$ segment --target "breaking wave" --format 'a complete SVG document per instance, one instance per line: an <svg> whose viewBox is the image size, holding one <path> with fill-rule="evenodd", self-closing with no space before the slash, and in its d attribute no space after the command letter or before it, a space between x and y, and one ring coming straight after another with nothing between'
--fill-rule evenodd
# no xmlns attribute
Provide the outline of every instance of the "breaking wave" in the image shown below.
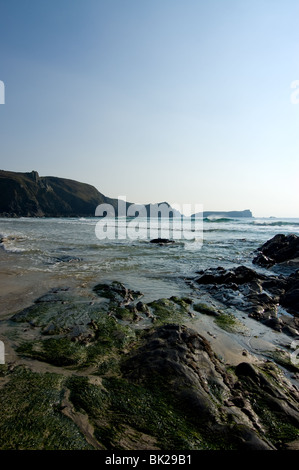
<svg viewBox="0 0 299 470"><path fill-rule="evenodd" d="M205 222L212 223L220 223L233 222L234 220L235 219L227 218L220 218L206 217L202 220Z"/></svg>
<svg viewBox="0 0 299 470"><path fill-rule="evenodd" d="M278 221L273 222L259 221L254 221L250 223L250 225L263 226L270 226L268 227L275 226L299 226L299 223L297 222Z"/></svg>

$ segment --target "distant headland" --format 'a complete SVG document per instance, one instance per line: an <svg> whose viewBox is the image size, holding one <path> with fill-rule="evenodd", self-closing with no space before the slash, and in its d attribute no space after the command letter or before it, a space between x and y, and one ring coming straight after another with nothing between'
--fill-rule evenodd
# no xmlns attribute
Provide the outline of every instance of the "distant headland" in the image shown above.
<svg viewBox="0 0 299 470"><path fill-rule="evenodd" d="M221 217L240 218L252 218L253 216L251 211L249 210L244 210L242 211L226 211L222 212L218 211L205 211L203 212L203 216L204 218L211 217ZM192 215L195 216L195 215L196 214Z"/></svg>
<svg viewBox="0 0 299 470"><path fill-rule="evenodd" d="M101 204L109 204L114 210L116 216L118 213L118 199L108 197L101 193L92 185L69 179L51 176L41 177L37 171L33 171L24 173L0 170L0 217L94 217L96 207ZM218 212L203 212L203 217L215 216L226 217L252 217L252 213L249 209L244 211ZM181 214L171 207L166 201L159 204L166 204L175 217ZM149 216L152 203L145 206ZM127 207L134 203L126 202Z"/></svg>

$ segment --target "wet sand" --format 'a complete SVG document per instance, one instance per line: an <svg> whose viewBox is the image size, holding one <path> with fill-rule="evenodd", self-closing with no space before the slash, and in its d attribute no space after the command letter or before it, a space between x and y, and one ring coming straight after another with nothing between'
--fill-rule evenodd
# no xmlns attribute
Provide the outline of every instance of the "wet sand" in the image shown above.
<svg viewBox="0 0 299 470"><path fill-rule="evenodd" d="M185 322L186 326L194 330L207 339L210 344L212 349L221 360L228 365L235 366L242 362L258 363L261 360L247 348L246 345L242 344L238 340L238 335L231 334L216 326L213 318L202 314L201 316L189 322Z"/></svg>
<svg viewBox="0 0 299 470"><path fill-rule="evenodd" d="M0 320L6 319L17 311L28 306L40 295L41 295L50 288L57 284L58 280L53 278L50 273L34 272L21 265L20 264L20 255L8 253L0 249Z"/></svg>
<svg viewBox="0 0 299 470"><path fill-rule="evenodd" d="M4 342L5 346L5 361L7 364L12 363L20 363L29 365L33 369L38 371L47 370L47 364L22 358L15 352L15 348L19 345L20 339L20 335L18 335L18 340L15 334L11 335L11 329L9 320L12 315L21 310L32 305L37 298L45 294L52 288L81 284L78 279L68 278L47 272L33 271L25 264L26 262L22 255L13 253L8 253L0 248L0 340ZM24 339L29 333L22 333ZM49 366L49 370L53 370L53 366Z"/></svg>
<svg viewBox="0 0 299 470"><path fill-rule="evenodd" d="M44 271L34 271L26 265L26 260L20 254L8 253L0 248L0 320L6 319L18 311L31 305L37 298L45 293L50 289L65 286L78 285L83 282L70 276L62 276Z"/></svg>

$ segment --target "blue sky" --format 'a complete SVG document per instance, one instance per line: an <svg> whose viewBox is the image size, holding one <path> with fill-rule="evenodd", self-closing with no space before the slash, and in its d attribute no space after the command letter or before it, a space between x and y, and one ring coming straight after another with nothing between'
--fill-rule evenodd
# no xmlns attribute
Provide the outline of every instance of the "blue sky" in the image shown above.
<svg viewBox="0 0 299 470"><path fill-rule="evenodd" d="M181 204L203 204L205 210L234 210L251 209L255 216L299 217L299 104L293 104L291 83L299 78L299 2L294 0L137 0L0 0L0 78L5 84L5 105L0 105L0 168L13 171L37 171L43 176L51 175L65 177L89 183L111 198L126 195L128 201L144 203L164 201Z"/></svg>

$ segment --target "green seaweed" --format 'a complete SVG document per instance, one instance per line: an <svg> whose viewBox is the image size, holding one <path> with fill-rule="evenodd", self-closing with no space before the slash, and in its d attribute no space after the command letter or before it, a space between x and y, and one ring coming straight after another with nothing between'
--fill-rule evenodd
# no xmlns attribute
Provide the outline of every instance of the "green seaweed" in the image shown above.
<svg viewBox="0 0 299 470"><path fill-rule="evenodd" d="M120 376L120 367L119 358L117 357L107 357L109 358L105 359L97 364L97 371L94 373L101 376L117 375Z"/></svg>
<svg viewBox="0 0 299 470"><path fill-rule="evenodd" d="M298 439L299 435L299 429L293 424L283 419L279 419L279 414L274 412L270 410L266 399L261 398L257 400L254 406L255 411L259 414L259 417L263 425L267 430L267 437L273 444L279 448L283 446L283 444Z"/></svg>
<svg viewBox="0 0 299 470"><path fill-rule="evenodd" d="M192 303L192 300L190 298L186 297L181 297L173 296L169 298L171 299L170 300L176 303L182 307L187 310Z"/></svg>
<svg viewBox="0 0 299 470"><path fill-rule="evenodd" d="M214 320L217 325L224 330L228 332L235 333L240 333L244 332L245 328L243 324L232 314L224 313L219 314Z"/></svg>
<svg viewBox="0 0 299 470"><path fill-rule="evenodd" d="M197 303L193 305L193 309L198 312L201 313L209 315L216 316L220 315L220 312L214 307L205 303Z"/></svg>
<svg viewBox="0 0 299 470"><path fill-rule="evenodd" d="M292 372L297 372L299 371L299 367L291 358L291 354L287 352L280 349L276 349L273 351L269 351L267 352L267 356L286 369Z"/></svg>
<svg viewBox="0 0 299 470"><path fill-rule="evenodd" d="M17 348L17 352L21 355L62 367L70 366L85 367L102 362L104 357L120 353L127 347L136 340L136 335L134 331L127 326L120 325L113 317L105 316L94 326L95 330L95 336L90 343L86 343L78 341L72 341L68 336L53 337L38 341L30 341L24 342Z"/></svg>
<svg viewBox="0 0 299 470"><path fill-rule="evenodd" d="M17 352L22 355L58 366L72 366L84 363L87 359L87 348L79 343L70 341L72 340L64 337L62 338L52 338L37 342L28 342L24 343L17 348Z"/></svg>
<svg viewBox="0 0 299 470"><path fill-rule="evenodd" d="M178 324L182 322L184 318L183 317L188 314L189 308L189 304L181 299L179 302L177 297L175 301L171 298L169 299L162 299L156 300L147 304L151 309L154 316L154 320L155 324L161 325L166 323L170 321L178 323Z"/></svg>
<svg viewBox="0 0 299 470"><path fill-rule="evenodd" d="M19 366L12 370L7 366L0 366L1 385L0 406L0 449L87 449L91 447L75 423L63 413L63 400L67 397L76 412L85 413L94 429L94 437L109 450L126 450L129 443L134 448L148 438L150 444L169 451L201 449L233 449L239 447L238 426L230 414L221 408L226 397L214 379L207 380L211 400L220 408L218 426L208 422L184 397L184 384L179 395L173 387L170 376L152 373L149 379L130 376L123 367L126 360L126 354L145 340L146 333L122 322L133 322L136 314L132 304L128 307L123 300L133 302L140 294L129 290L120 283L100 284L93 291L108 300L97 300L98 306L86 301L71 301L71 293L51 293L14 317L15 322L25 322L44 329L39 333L51 335L50 339L41 335L39 340L23 342L17 349L18 354L61 367L69 367L67 378L61 374L36 373ZM239 332L245 326L232 314L224 313L205 303L194 303L190 298L174 296L144 304L154 319L155 326L167 323L182 323L192 308L198 312L214 316L217 325L230 332ZM258 382L244 376L237 377L235 367L228 371L242 391L248 392L254 408L274 445L280 446L298 437L298 430L288 418L283 421L267 400L265 390L259 391ZM276 371L264 365L262 378L272 386L279 384ZM80 334L74 336L77 329Z"/></svg>
<svg viewBox="0 0 299 470"><path fill-rule="evenodd" d="M136 316L136 313L133 311L124 307L117 307L112 310L114 313L117 319L119 319L125 321L134 321Z"/></svg>
<svg viewBox="0 0 299 470"><path fill-rule="evenodd" d="M110 449L123 449L119 443L119 436L128 425L138 433L145 433L155 437L162 448L171 450L200 448L204 447L202 436L178 408L173 406L168 400L164 390L154 387L150 389L141 385L132 383L124 378L112 377L103 379L103 387L96 386L89 383L86 377L74 377L68 380L68 386L71 391L70 399L78 411L86 412L93 422L97 439Z"/></svg>
<svg viewBox="0 0 299 470"><path fill-rule="evenodd" d="M61 412L61 402L64 391L64 377L56 374L45 373L45 374L36 373L19 366L8 374L9 381L2 387L0 397L0 450L87 450L92 448L86 441L83 435L74 423Z"/></svg>
<svg viewBox="0 0 299 470"><path fill-rule="evenodd" d="M69 399L74 405L76 410L87 413L87 415L93 418L97 418L102 417L106 414L109 403L109 396L107 392L104 388L90 383L88 377L80 376L73 376L68 378L66 384L70 391Z"/></svg>
<svg viewBox="0 0 299 470"><path fill-rule="evenodd" d="M51 325L55 334L60 333L65 333L75 326L87 326L94 322L100 321L102 317L106 315L109 307L104 303L99 303L101 305L93 304L89 301L84 301L80 301L64 302L56 301L38 302L20 312L19 312L12 317L12 321L19 323L29 323L31 326L43 328L44 332L50 324Z"/></svg>
<svg viewBox="0 0 299 470"><path fill-rule="evenodd" d="M284 444L292 441L298 439L299 435L299 429L294 423L291 415L287 413L282 413L280 408L276 401L267 393L267 388L272 387L277 389L279 394L285 395L286 399L290 392L285 388L281 379L282 372L276 364L269 361L261 367L256 367L259 377L257 381L253 380L246 376L238 377L246 390L256 398L252 402L252 407L259 417L261 424L265 428L267 437L276 448L283 448Z"/></svg>
<svg viewBox="0 0 299 470"><path fill-rule="evenodd" d="M119 281L114 281L110 284L100 283L93 287L93 291L100 297L105 298L109 300L111 305L117 305L119 306L122 301L128 296L133 300L138 298L142 296L141 292L128 289Z"/></svg>

